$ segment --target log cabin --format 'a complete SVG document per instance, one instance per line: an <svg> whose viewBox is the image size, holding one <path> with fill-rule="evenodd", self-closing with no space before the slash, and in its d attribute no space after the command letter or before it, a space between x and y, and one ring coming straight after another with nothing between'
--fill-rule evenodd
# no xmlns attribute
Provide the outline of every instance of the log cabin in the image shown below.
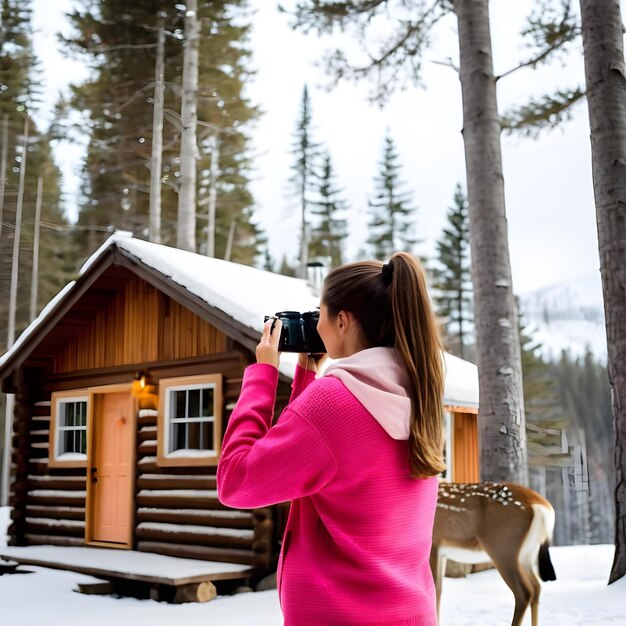
<svg viewBox="0 0 626 626"><path fill-rule="evenodd" d="M319 305L319 293L306 281L204 256L116 233L86 261L75 281L64 287L0 359L1 391L14 396L10 482L11 527L9 543L14 546L97 546L248 565L261 576L275 569L286 508L278 506L249 511L228 509L217 500L215 476L223 433L239 393L244 368L253 361L265 315L286 309L308 311ZM446 354L447 480L469 481L478 480L477 425L478 390L476 366ZM288 400L296 355L282 354L276 415Z"/></svg>

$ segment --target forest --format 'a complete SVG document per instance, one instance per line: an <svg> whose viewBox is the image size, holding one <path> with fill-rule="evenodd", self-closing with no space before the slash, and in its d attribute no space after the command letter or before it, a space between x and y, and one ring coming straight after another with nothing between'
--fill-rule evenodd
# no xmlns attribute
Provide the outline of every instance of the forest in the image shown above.
<svg viewBox="0 0 626 626"><path fill-rule="evenodd" d="M328 59L328 70L335 78L360 80L370 71L379 75L375 97L384 105L403 75L417 78L431 27L456 12L459 42L467 179L459 182L447 209L446 222L429 257L420 255L420 199L406 184L408 174L391 131L385 137L364 208L350 206L331 151L316 137L315 96L306 83L292 124L291 169L283 173L299 224L297 259L274 253L255 213L259 208L250 188L255 158L249 131L265 112L247 96L246 86L253 78L252 15L247 0L169 2L165 0L77 0L67 17L72 31L60 41L65 53L89 68L88 79L71 85L70 94L54 103L54 119L46 129L32 115L41 97L39 62L33 51L32 2L2 0L0 30L0 285L0 347L8 348L51 298L76 277L80 266L113 231L130 231L137 237L306 279L309 264L319 262L330 269L361 256L385 260L397 249L419 254L429 276L435 306L441 320L447 350L479 365L482 407L496 397L500 412L486 425L481 460L486 479L522 480L548 495L557 510L557 544L612 543L616 518L626 505L622 476L613 463L613 451L625 446L624 385L625 306L615 296L623 291L624 258L613 250L624 250L624 209L596 200L609 346L608 363L589 352L584 357L564 351L557 360L545 358L524 323L524 313L511 287L500 141L501 133L535 134L564 123L572 106L586 97L596 146L607 129L594 123L593 90L553 90L498 117L493 68L471 53L474 45L491 45L472 25L484 19L489 3L435 2L428 11L421 2L392 2L403 16L387 42L372 51L366 28L384 16L383 2L301 2L292 10L295 30L327 32L340 25L369 53L370 67L355 66L341 50ZM594 69L585 36L584 19L594 20L582 1L580 15L569 0L538 0L525 31L534 53L524 64L538 66L583 38L588 83ZM60 143L80 136L87 143L76 218L70 219L62 194L62 178L55 151ZM367 234L356 256L347 246L350 216L356 211L367 222ZM620 96L624 76L618 88L604 93L596 102ZM495 447L507 453L497 458L488 452ZM619 1L605 3L619 14ZM623 550L616 558L626 570ZM498 424L508 424L506 437ZM511 364L505 373L499 362Z"/></svg>

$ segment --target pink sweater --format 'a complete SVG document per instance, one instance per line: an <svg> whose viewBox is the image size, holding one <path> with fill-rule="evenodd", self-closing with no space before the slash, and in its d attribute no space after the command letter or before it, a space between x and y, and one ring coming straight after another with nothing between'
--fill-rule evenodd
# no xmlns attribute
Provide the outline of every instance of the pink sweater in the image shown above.
<svg viewBox="0 0 626 626"><path fill-rule="evenodd" d="M254 364L245 370L240 398L233 412L224 439L217 475L218 496L224 504L238 508L256 508L292 500L278 567L278 591L286 626L374 625L381 626L436 626L435 590L428 562L437 495L437 478L418 480L409 478L408 441L392 438L337 377L330 375L315 380L313 373L297 368L290 403L271 429L278 374L272 365Z"/></svg>

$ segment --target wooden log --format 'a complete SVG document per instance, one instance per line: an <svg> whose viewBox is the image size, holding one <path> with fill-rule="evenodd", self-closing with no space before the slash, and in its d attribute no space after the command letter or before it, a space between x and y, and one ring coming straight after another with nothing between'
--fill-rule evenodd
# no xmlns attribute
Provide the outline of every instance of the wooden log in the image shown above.
<svg viewBox="0 0 626 626"><path fill-rule="evenodd" d="M159 473L174 474L179 473L182 475L214 476L216 469L214 466L206 467L200 465L196 466L178 467L171 467L163 468L157 464L157 459L155 455L143 455L143 453L139 455L138 466L139 474L152 474Z"/></svg>
<svg viewBox="0 0 626 626"><path fill-rule="evenodd" d="M157 459L156 456L145 456L138 458L137 464L139 472L159 472L160 468L157 463Z"/></svg>
<svg viewBox="0 0 626 626"><path fill-rule="evenodd" d="M83 476L46 476L28 475L28 487L29 491L34 490L46 489L59 490L75 490L85 491L86 487L86 478Z"/></svg>
<svg viewBox="0 0 626 626"><path fill-rule="evenodd" d="M206 546L165 543L150 541L139 541L137 544L137 551L152 552L183 558L235 563L247 565L252 565L252 553L248 550L229 549Z"/></svg>
<svg viewBox="0 0 626 626"><path fill-rule="evenodd" d="M40 429L36 430L31 430L31 437L37 441L42 440L48 440L50 432L49 429Z"/></svg>
<svg viewBox="0 0 626 626"><path fill-rule="evenodd" d="M39 517L51 519L84 520L85 518L85 507L43 506L26 505L26 516L31 517Z"/></svg>
<svg viewBox="0 0 626 626"><path fill-rule="evenodd" d="M19 367L16 373L17 392L15 396L13 431L10 444L11 456L15 464L15 473L11 480L12 495L9 502L17 514L10 533L12 541L17 545L22 545L26 542L25 533L25 526L23 513L26 506L28 494L27 476L28 472L28 461L30 457L30 423L32 411L32 403L27 385L27 381L23 367ZM41 449L41 456L45 456L48 452Z"/></svg>
<svg viewBox="0 0 626 626"><path fill-rule="evenodd" d="M254 534L252 530L248 530L173 524L142 522L135 528L135 536L140 540L186 544L210 545L227 548L239 548L251 550L254 539Z"/></svg>
<svg viewBox="0 0 626 626"><path fill-rule="evenodd" d="M137 451L138 456L152 456L156 455L157 451L157 444L156 440L151 438L151 439L143 441L139 444Z"/></svg>
<svg viewBox="0 0 626 626"><path fill-rule="evenodd" d="M86 465L82 467L64 468L50 468L48 474L48 475L53 476L80 476L84 478L86 477L87 470Z"/></svg>
<svg viewBox="0 0 626 626"><path fill-rule="evenodd" d="M25 538L26 540L26 545L46 545L69 546L81 546L85 545L84 538L80 538L63 536L36 534L26 534Z"/></svg>
<svg viewBox="0 0 626 626"><path fill-rule="evenodd" d="M175 594L172 603L177 604L192 602L208 602L217 596L217 590L211 581L204 581L199 583L194 583L177 586Z"/></svg>
<svg viewBox="0 0 626 626"><path fill-rule="evenodd" d="M34 458L30 457L28 461L28 472L35 474L46 474L48 471L48 457L40 458Z"/></svg>
<svg viewBox="0 0 626 626"><path fill-rule="evenodd" d="M212 490L216 490L216 478L213 476L176 475L170 474L161 475L157 474L140 474L137 483L137 489L144 489L170 490L181 489L191 489Z"/></svg>
<svg viewBox="0 0 626 626"><path fill-rule="evenodd" d="M47 534L51 533L56 535L84 537L85 533L85 525L84 521L76 520L68 520L48 518L36 518L26 517L26 530L27 534Z"/></svg>
<svg viewBox="0 0 626 626"><path fill-rule="evenodd" d="M136 514L136 520L138 523L145 522L160 522L178 524L190 524L232 528L253 529L252 514L248 511L221 510L183 509L139 508Z"/></svg>
<svg viewBox="0 0 626 626"><path fill-rule="evenodd" d="M137 505L141 507L208 509L225 509L226 507L219 502L216 491L212 490L142 490L137 493L136 501Z"/></svg>
<svg viewBox="0 0 626 626"><path fill-rule="evenodd" d="M137 440L141 443L145 441L151 440L155 440L157 436L157 426L144 426L139 429L137 436Z"/></svg>
<svg viewBox="0 0 626 626"><path fill-rule="evenodd" d="M137 420L138 428L149 426L157 426L157 417L154 415L142 415L142 411L140 411Z"/></svg>
<svg viewBox="0 0 626 626"><path fill-rule="evenodd" d="M34 490L29 492L28 497L28 503L36 505L77 506L84 507L86 495L85 491L53 490Z"/></svg>
<svg viewBox="0 0 626 626"><path fill-rule="evenodd" d="M271 568L274 559L274 555L272 549L272 542L267 540L256 540L252 546L252 563L255 568L263 570L267 570Z"/></svg>
<svg viewBox="0 0 626 626"><path fill-rule="evenodd" d="M87 595L112 595L115 589L115 582L102 580L103 581L77 583L76 592Z"/></svg>

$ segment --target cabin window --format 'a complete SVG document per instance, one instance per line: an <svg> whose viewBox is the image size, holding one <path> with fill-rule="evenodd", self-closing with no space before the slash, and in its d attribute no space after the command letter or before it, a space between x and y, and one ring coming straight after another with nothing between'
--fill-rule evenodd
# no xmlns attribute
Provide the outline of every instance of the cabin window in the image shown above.
<svg viewBox="0 0 626 626"><path fill-rule="evenodd" d="M78 391L53 393L51 400L51 417L50 440L49 444L50 454L49 464L53 467L82 467L86 465L87 453L88 397L84 390Z"/></svg>
<svg viewBox="0 0 626 626"><path fill-rule="evenodd" d="M160 465L198 465L216 464L219 455L221 439L222 389L222 375L211 375L161 380L159 386L160 401L159 405L158 460Z"/></svg>

